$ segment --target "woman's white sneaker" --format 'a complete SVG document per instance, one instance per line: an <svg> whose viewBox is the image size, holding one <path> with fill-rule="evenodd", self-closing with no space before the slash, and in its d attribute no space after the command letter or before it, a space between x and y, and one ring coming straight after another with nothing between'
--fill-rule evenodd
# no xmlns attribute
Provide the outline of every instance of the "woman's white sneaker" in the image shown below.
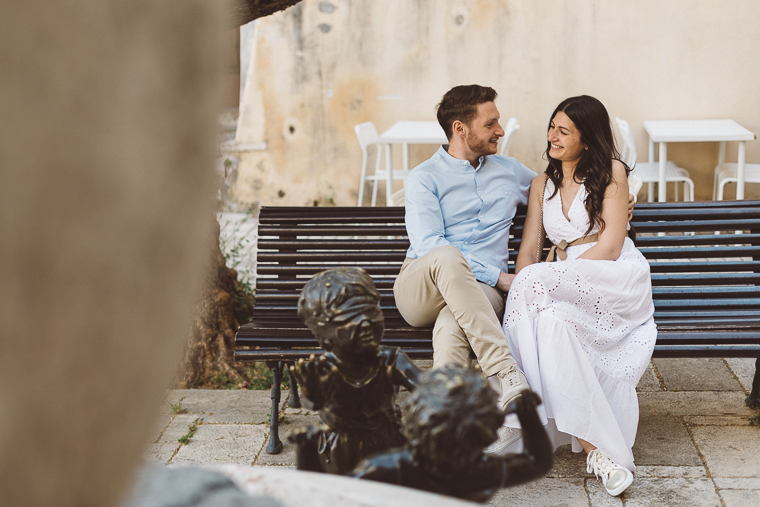
<svg viewBox="0 0 760 507"><path fill-rule="evenodd" d="M587 455L587 473L594 473L597 478L601 478L607 492L613 496L617 496L630 486L633 480L633 475L631 471L615 462L604 453L598 449L594 449Z"/></svg>

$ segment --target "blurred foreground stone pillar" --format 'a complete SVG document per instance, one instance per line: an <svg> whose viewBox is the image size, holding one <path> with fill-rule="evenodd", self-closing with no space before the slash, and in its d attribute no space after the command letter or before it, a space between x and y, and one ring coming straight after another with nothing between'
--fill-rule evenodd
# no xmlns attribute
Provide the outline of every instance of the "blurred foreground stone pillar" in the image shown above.
<svg viewBox="0 0 760 507"><path fill-rule="evenodd" d="M0 334L0 506L116 506L130 481L187 338L192 304L197 299L212 225L214 126L219 37L224 3L205 0L132 0L128 2L28 0L4 3L0 17Z"/></svg>

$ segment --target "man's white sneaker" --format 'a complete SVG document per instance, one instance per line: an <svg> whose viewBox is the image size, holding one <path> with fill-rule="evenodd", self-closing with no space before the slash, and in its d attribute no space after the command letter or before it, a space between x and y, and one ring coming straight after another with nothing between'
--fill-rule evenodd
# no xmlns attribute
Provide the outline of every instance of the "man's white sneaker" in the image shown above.
<svg viewBox="0 0 760 507"><path fill-rule="evenodd" d="M500 400L500 406L502 410L505 410L508 403L526 389L530 389L527 379L522 371L515 365L513 365L497 374L502 392Z"/></svg>
<svg viewBox="0 0 760 507"><path fill-rule="evenodd" d="M617 496L630 486L633 480L633 475L631 471L615 462L600 450L594 449L587 455L587 473L594 473L597 478L601 477L603 483L608 493L613 496Z"/></svg>
<svg viewBox="0 0 760 507"><path fill-rule="evenodd" d="M497 430L497 439L483 452L491 454L500 454L512 444L517 441L522 437L522 431L519 429L510 427L503 425Z"/></svg>

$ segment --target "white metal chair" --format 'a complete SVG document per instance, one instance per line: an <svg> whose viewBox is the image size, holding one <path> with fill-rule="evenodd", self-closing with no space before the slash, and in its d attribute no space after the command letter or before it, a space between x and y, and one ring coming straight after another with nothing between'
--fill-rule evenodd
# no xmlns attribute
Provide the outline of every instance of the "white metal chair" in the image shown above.
<svg viewBox="0 0 760 507"><path fill-rule="evenodd" d="M630 172L628 179L629 187L629 191L634 197L634 202L638 201L637 200L637 196L643 185L642 180L636 175Z"/></svg>
<svg viewBox="0 0 760 507"><path fill-rule="evenodd" d="M392 180L405 180L409 171L401 170L393 170L389 178L387 169L381 169L381 159L382 151L378 133L372 122L367 122L356 125L354 129L362 151L362 167L361 172L357 206L362 206L365 181L373 181L373 188L371 202L371 206L375 206L377 198L377 184L378 180L386 182L386 205L391 206L393 200L391 196L393 192L392 185ZM369 157L369 146L374 146L376 150L376 157L374 174L367 176L367 168Z"/></svg>
<svg viewBox="0 0 760 507"><path fill-rule="evenodd" d="M634 137L629 125L626 121L616 117L615 119L623 142L623 147L621 155L623 160L632 170L631 174L637 176L642 182L647 184L647 202L654 202L654 184L659 182L659 163L636 163L637 154ZM675 184L675 200L678 201L678 183L684 183L683 201L694 201L694 184L687 171L671 161L667 161L665 179L667 184L671 182Z"/></svg>
<svg viewBox="0 0 760 507"><path fill-rule="evenodd" d="M509 148L513 139L513 133L521 127L515 117L511 117L507 122L504 128L504 135L501 140L500 156L509 157Z"/></svg>
<svg viewBox="0 0 760 507"><path fill-rule="evenodd" d="M715 167L713 193L713 199L723 200L724 195L725 185L729 183L736 183L738 180L738 163L732 163L724 162ZM745 164L745 170L744 179L745 183L760 183L760 164Z"/></svg>

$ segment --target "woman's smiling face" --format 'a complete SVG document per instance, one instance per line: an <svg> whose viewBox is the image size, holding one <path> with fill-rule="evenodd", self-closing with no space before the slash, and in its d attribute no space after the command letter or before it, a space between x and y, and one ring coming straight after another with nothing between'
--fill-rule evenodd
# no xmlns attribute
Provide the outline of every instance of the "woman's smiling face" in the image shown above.
<svg viewBox="0 0 760 507"><path fill-rule="evenodd" d="M581 140L581 135L573 122L563 111L559 111L551 121L547 135L547 139L550 144L550 156L554 159L572 164L577 163L587 146Z"/></svg>

